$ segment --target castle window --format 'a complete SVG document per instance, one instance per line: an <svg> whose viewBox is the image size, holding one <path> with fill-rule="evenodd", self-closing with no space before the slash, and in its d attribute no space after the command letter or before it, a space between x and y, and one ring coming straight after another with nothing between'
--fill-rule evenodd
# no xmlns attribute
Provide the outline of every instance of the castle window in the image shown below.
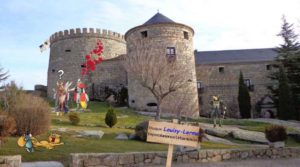
<svg viewBox="0 0 300 167"><path fill-rule="evenodd" d="M55 71L55 69L50 70L52 71L53 74Z"/></svg>
<svg viewBox="0 0 300 167"><path fill-rule="evenodd" d="M224 73L224 67L219 67L219 73Z"/></svg>
<svg viewBox="0 0 300 167"><path fill-rule="evenodd" d="M71 52L71 49L66 49L65 52Z"/></svg>
<svg viewBox="0 0 300 167"><path fill-rule="evenodd" d="M270 65L266 65L266 70L271 70L272 68L272 66Z"/></svg>
<svg viewBox="0 0 300 167"><path fill-rule="evenodd" d="M166 55L168 59L169 62L174 61L176 58L176 54L175 47L167 47L166 51Z"/></svg>
<svg viewBox="0 0 300 167"><path fill-rule="evenodd" d="M197 81L197 85L198 93L203 93L204 89L203 82L201 81Z"/></svg>
<svg viewBox="0 0 300 167"><path fill-rule="evenodd" d="M184 31L183 30L184 39L189 39L189 37L188 32Z"/></svg>
<svg viewBox="0 0 300 167"><path fill-rule="evenodd" d="M249 91L254 91L254 85L252 84L250 79L244 79L244 82L247 87Z"/></svg>
<svg viewBox="0 0 300 167"><path fill-rule="evenodd" d="M247 87L250 87L251 84L251 80L249 79L244 79L244 82Z"/></svg>
<svg viewBox="0 0 300 167"><path fill-rule="evenodd" d="M200 89L204 86L203 85L202 81L197 81L197 88Z"/></svg>
<svg viewBox="0 0 300 167"><path fill-rule="evenodd" d="M142 38L147 38L148 34L147 35L147 31L142 31L141 34Z"/></svg>

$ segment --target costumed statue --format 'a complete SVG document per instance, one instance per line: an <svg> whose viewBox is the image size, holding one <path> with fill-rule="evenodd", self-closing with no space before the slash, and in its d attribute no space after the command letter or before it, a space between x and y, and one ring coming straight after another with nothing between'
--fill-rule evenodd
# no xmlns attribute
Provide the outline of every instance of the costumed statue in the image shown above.
<svg viewBox="0 0 300 167"><path fill-rule="evenodd" d="M72 84L72 82L66 82L65 84L62 82L57 82L57 87L55 91L54 89L55 94L54 92L55 104L57 113L55 114L59 115L63 112L67 113L69 109L68 107L69 93L71 91L75 89L70 89L70 87Z"/></svg>
<svg viewBox="0 0 300 167"><path fill-rule="evenodd" d="M42 140L44 141L39 141L35 138L30 135L21 136L18 140L17 142L20 147L24 147L25 145L25 149L29 152L34 152L33 147L43 147L47 149L53 149L55 145L56 146L65 144L61 142L60 141L60 135L56 134L52 134L48 137L49 141Z"/></svg>
<svg viewBox="0 0 300 167"><path fill-rule="evenodd" d="M84 85L86 84L82 83L80 79L78 79L76 88L75 89L74 96L74 100L77 104L77 111L81 105L82 110L83 109L86 109L88 104L89 98L86 92L85 91L86 86Z"/></svg>
<svg viewBox="0 0 300 167"><path fill-rule="evenodd" d="M216 127L217 122L217 118L219 121L219 125L221 128L222 124L222 120L223 120L225 116L226 108L224 105L223 101L221 100L219 96L212 96L212 100L210 101L211 107L211 118L212 118L214 123L214 127Z"/></svg>
<svg viewBox="0 0 300 167"><path fill-rule="evenodd" d="M31 137L33 136L29 133L28 133L23 136L24 144L26 151L30 152L34 152L34 150L32 141Z"/></svg>

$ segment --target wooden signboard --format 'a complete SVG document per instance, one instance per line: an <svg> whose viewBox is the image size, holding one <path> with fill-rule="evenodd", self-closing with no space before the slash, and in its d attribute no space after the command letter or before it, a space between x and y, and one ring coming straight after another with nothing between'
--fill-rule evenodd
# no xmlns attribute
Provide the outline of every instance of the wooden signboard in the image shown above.
<svg viewBox="0 0 300 167"><path fill-rule="evenodd" d="M177 120L173 120L173 123L165 122L163 122L149 121L147 136L147 142L153 142L158 143L169 144L168 154L166 166L169 167L171 166L173 150L173 145L177 145L193 147L198 147L199 141L200 132L199 133L200 128L196 126L192 126L186 125L177 124Z"/></svg>

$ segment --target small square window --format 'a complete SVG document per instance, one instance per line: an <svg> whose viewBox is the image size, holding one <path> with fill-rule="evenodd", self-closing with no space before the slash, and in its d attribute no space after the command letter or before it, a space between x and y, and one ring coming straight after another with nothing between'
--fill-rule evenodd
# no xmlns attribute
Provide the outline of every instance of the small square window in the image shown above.
<svg viewBox="0 0 300 167"><path fill-rule="evenodd" d="M266 70L271 70L272 68L272 66L270 65L266 65Z"/></svg>
<svg viewBox="0 0 300 167"><path fill-rule="evenodd" d="M244 81L245 85L249 88L251 85L251 80L249 79L244 79Z"/></svg>
<svg viewBox="0 0 300 167"><path fill-rule="evenodd" d="M175 47L167 47L166 51L166 55L168 59L170 62L175 60L176 56L176 54Z"/></svg>
<svg viewBox="0 0 300 167"><path fill-rule="evenodd" d="M175 47L167 47L167 51L166 49L167 53L165 54L170 55L175 55L176 54L175 51Z"/></svg>
<svg viewBox="0 0 300 167"><path fill-rule="evenodd" d="M203 81L197 81L197 88L200 89L203 87L202 82Z"/></svg>
<svg viewBox="0 0 300 167"><path fill-rule="evenodd" d="M184 38L185 39L189 39L189 37L188 32L184 31L183 30Z"/></svg>
<svg viewBox="0 0 300 167"><path fill-rule="evenodd" d="M219 67L219 73L224 73L224 67Z"/></svg>
<svg viewBox="0 0 300 167"><path fill-rule="evenodd" d="M147 31L142 31L141 34L142 38L147 38L148 34L147 35Z"/></svg>

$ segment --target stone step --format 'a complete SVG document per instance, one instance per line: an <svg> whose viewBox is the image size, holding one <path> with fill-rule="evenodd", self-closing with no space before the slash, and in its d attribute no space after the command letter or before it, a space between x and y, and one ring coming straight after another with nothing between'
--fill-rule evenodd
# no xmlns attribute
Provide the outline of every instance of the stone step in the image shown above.
<svg viewBox="0 0 300 167"><path fill-rule="evenodd" d="M34 162L25 162L21 164L21 167L64 167L64 166L61 162L55 161L38 161Z"/></svg>

